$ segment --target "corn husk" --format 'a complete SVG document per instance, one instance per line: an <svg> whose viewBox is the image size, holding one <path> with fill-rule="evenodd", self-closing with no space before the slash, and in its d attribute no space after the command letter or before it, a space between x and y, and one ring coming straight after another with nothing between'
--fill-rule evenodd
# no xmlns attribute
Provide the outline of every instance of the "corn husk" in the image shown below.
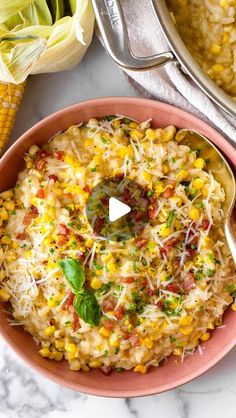
<svg viewBox="0 0 236 418"><path fill-rule="evenodd" d="M54 22L46 0L0 0L0 80L6 82L18 84L24 82L29 74L34 74L67 70L71 69L79 63L84 55L89 45L92 38L94 23L94 14L90 0L70 0L70 5L73 15L61 17L63 15L62 6L62 0L52 0L55 4L55 13Z"/></svg>

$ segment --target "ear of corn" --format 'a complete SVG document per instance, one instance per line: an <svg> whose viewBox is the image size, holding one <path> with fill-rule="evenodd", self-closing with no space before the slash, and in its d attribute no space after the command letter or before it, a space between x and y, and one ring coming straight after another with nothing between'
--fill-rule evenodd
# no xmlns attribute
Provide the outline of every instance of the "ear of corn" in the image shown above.
<svg viewBox="0 0 236 418"><path fill-rule="evenodd" d="M0 156L9 138L14 125L16 113L17 113L24 91L25 83L17 85L10 83L6 83L0 82Z"/></svg>

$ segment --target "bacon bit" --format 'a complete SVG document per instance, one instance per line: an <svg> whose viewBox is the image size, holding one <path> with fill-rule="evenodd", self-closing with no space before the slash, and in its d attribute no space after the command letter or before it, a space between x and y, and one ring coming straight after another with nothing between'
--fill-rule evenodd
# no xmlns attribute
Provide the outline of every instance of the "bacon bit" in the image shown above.
<svg viewBox="0 0 236 418"><path fill-rule="evenodd" d="M135 278L133 277L126 277L122 279L122 283L130 284L134 282L135 280Z"/></svg>
<svg viewBox="0 0 236 418"><path fill-rule="evenodd" d="M69 306L73 305L74 297L74 295L71 291L67 299L64 303L63 305L63 309L68 310L69 308Z"/></svg>
<svg viewBox="0 0 236 418"><path fill-rule="evenodd" d="M119 306L115 311L115 317L118 319L122 319L124 317L125 311L123 307L121 306Z"/></svg>
<svg viewBox="0 0 236 418"><path fill-rule="evenodd" d="M134 312L130 312L129 315L129 322L134 326L136 325L137 319L137 314Z"/></svg>
<svg viewBox="0 0 236 418"><path fill-rule="evenodd" d="M64 151L55 151L54 153L54 157L58 160L63 160L64 158L64 153L65 155Z"/></svg>
<svg viewBox="0 0 236 418"><path fill-rule="evenodd" d="M137 221L137 222L145 218L146 216L146 212L144 211L138 211L133 213L133 218L134 216L135 221Z"/></svg>
<svg viewBox="0 0 236 418"><path fill-rule="evenodd" d="M57 176L53 174L48 176L49 179L54 181L55 183L58 179L58 176Z"/></svg>
<svg viewBox="0 0 236 418"><path fill-rule="evenodd" d="M32 205L31 205L30 209L30 213L33 215L37 216L39 214L38 209L36 206Z"/></svg>
<svg viewBox="0 0 236 418"><path fill-rule="evenodd" d="M60 235L67 235L67 237L70 233L70 230L68 229L66 225L62 224L59 224L58 231Z"/></svg>
<svg viewBox="0 0 236 418"><path fill-rule="evenodd" d="M117 303L117 299L113 296L112 295L103 300L103 311L106 312L113 311Z"/></svg>
<svg viewBox="0 0 236 418"><path fill-rule="evenodd" d="M160 249L160 253L163 254L167 255L170 250L179 242L179 239L177 238L172 238L166 242L164 246Z"/></svg>
<svg viewBox="0 0 236 418"><path fill-rule="evenodd" d="M141 345L139 337L135 331L134 331L130 337L129 336L129 340L132 346L134 347L139 346Z"/></svg>
<svg viewBox="0 0 236 418"><path fill-rule="evenodd" d="M150 289L147 290L147 291L150 296L154 296L155 294L154 290Z"/></svg>
<svg viewBox="0 0 236 418"><path fill-rule="evenodd" d="M68 241L68 237L65 235L60 235L59 233L58 238L58 243L59 245L63 245Z"/></svg>
<svg viewBox="0 0 236 418"><path fill-rule="evenodd" d="M177 284L175 283L169 283L166 287L167 290L174 293L179 293L179 288Z"/></svg>
<svg viewBox="0 0 236 418"><path fill-rule="evenodd" d="M46 163L47 162L43 159L38 159L40 160L36 161L35 166L38 171L43 171L45 167Z"/></svg>
<svg viewBox="0 0 236 418"><path fill-rule="evenodd" d="M121 333L122 339L127 340L130 338L130 334L125 331L124 331L122 332Z"/></svg>
<svg viewBox="0 0 236 418"><path fill-rule="evenodd" d="M140 285L142 288L146 287L148 283L147 279L145 277L142 281L141 279Z"/></svg>
<svg viewBox="0 0 236 418"><path fill-rule="evenodd" d="M125 188L122 196L122 199L125 203L130 204L132 203L132 199L130 190L127 188Z"/></svg>
<svg viewBox="0 0 236 418"><path fill-rule="evenodd" d="M90 193L91 191L91 190L90 186L86 185L83 189L85 192Z"/></svg>
<svg viewBox="0 0 236 418"><path fill-rule="evenodd" d="M176 258L177 259L173 260L173 266L175 269L179 269L180 265L180 260Z"/></svg>
<svg viewBox="0 0 236 418"><path fill-rule="evenodd" d="M48 151L47 151L43 149L39 151L38 150L37 156L39 156L41 158L45 158L51 155L50 154Z"/></svg>
<svg viewBox="0 0 236 418"><path fill-rule="evenodd" d="M73 305L70 305L68 308L69 312L73 314L74 314L75 310Z"/></svg>
<svg viewBox="0 0 236 418"><path fill-rule="evenodd" d="M174 188L172 188L168 187L163 193L162 196L165 198L169 198L173 196L175 192Z"/></svg>
<svg viewBox="0 0 236 418"><path fill-rule="evenodd" d="M209 227L210 223L208 219L204 219L202 222L202 226L201 224L203 230L206 231Z"/></svg>
<svg viewBox="0 0 236 418"><path fill-rule="evenodd" d="M45 197L45 193L43 189L42 188L38 190L36 194L36 197L42 199L46 198Z"/></svg>
<svg viewBox="0 0 236 418"><path fill-rule="evenodd" d="M74 310L73 315L73 320L74 318L73 327L73 331L75 332L81 327L80 320L76 312Z"/></svg>
<svg viewBox="0 0 236 418"><path fill-rule="evenodd" d="M188 255L191 260L196 256L197 252L197 251L196 249L192 249L191 246L186 246L186 249L188 253Z"/></svg>
<svg viewBox="0 0 236 418"><path fill-rule="evenodd" d="M36 207L33 205L31 205L30 211L25 215L23 220L23 224L27 226L28 225L30 225L33 219L34 218L38 215L38 211L37 207Z"/></svg>
<svg viewBox="0 0 236 418"><path fill-rule="evenodd" d="M55 319L54 318L50 318L49 322L51 326L55 325Z"/></svg>
<svg viewBox="0 0 236 418"><path fill-rule="evenodd" d="M100 369L103 374L107 376L108 376L110 375L112 371L112 367L104 364L104 365L101 366Z"/></svg>
<svg viewBox="0 0 236 418"><path fill-rule="evenodd" d="M26 238L26 233L24 232L20 233L18 233L16 237L17 239L21 240L25 240Z"/></svg>
<svg viewBox="0 0 236 418"><path fill-rule="evenodd" d="M115 325L115 321L110 319L106 319L105 321L104 319L103 325L107 330L112 331L114 329Z"/></svg>
<svg viewBox="0 0 236 418"><path fill-rule="evenodd" d="M100 233L104 225L104 219L103 219L99 217L98 216L95 222L94 227L94 229L93 227L95 233L98 234Z"/></svg>
<svg viewBox="0 0 236 418"><path fill-rule="evenodd" d="M189 292L191 290L195 287L194 277L192 273L190 272L188 272L185 277L183 281L183 288L185 292Z"/></svg>
<svg viewBox="0 0 236 418"><path fill-rule="evenodd" d="M110 200L106 197L101 197L100 200L102 204L106 206L107 204L108 206L109 201Z"/></svg>
<svg viewBox="0 0 236 418"><path fill-rule="evenodd" d="M160 310L162 310L164 306L163 300L162 302L161 300L157 302L156 305Z"/></svg>
<svg viewBox="0 0 236 418"><path fill-rule="evenodd" d="M143 247L147 244L148 240L146 239L140 238L136 238L135 243L136 241L136 244L139 249Z"/></svg>
<svg viewBox="0 0 236 418"><path fill-rule="evenodd" d="M71 199L69 200L73 199L73 197L72 193L64 193L63 196L65 199Z"/></svg>
<svg viewBox="0 0 236 418"><path fill-rule="evenodd" d="M156 215L158 207L158 203L156 199L157 198L151 198L151 205L149 209L149 217L152 221L153 220L156 218Z"/></svg>

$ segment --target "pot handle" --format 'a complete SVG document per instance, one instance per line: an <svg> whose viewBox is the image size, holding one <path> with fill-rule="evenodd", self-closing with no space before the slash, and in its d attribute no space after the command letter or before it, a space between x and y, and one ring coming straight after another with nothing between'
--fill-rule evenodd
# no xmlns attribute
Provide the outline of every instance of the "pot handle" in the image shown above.
<svg viewBox="0 0 236 418"><path fill-rule="evenodd" d="M138 57L131 51L128 33L123 11L119 0L92 0L94 10L97 21L103 40L106 49L109 54L118 65L126 70L137 71L145 71L162 66L171 61L174 60L174 55L169 51L147 57Z"/></svg>

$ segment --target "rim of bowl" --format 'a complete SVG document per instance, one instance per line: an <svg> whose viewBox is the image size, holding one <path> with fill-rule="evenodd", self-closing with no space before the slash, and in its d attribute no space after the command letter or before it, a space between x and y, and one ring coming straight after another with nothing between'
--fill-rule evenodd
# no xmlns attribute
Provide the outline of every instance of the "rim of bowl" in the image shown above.
<svg viewBox="0 0 236 418"><path fill-rule="evenodd" d="M53 113L43 119L29 129L14 142L5 153L0 160L0 172L1 166L5 159L9 158L13 150L21 146L25 140L42 126L48 123L56 117L59 118L73 111L77 111L87 106L91 107L102 106L106 104L112 104L120 107L125 104L131 104L134 106L142 106L159 109L160 107L168 113L174 114L185 120L191 119L191 121L198 123L200 122L203 130L207 130L211 136L210 140L218 147L222 149L224 153L231 161L235 161L235 169L236 167L236 149L218 132L215 129L199 118L177 107L159 101L148 99L119 96L117 97L114 96L110 97L105 97L87 100L67 107ZM94 388L89 388L79 383L74 384L66 381L52 372L37 364L30 358L24 352L16 343L12 342L9 334L0 329L0 333L9 346L22 360L34 370L56 383L73 390L95 396L121 398L142 397L157 394L174 389L193 380L206 372L219 362L236 344L236 337L232 335L232 339L224 347L211 361L207 361L205 365L200 367L197 371L192 372L186 376L173 381L173 383L164 384L160 388L156 387L145 389L135 389L116 392L108 390L108 394L104 394L104 389Z"/></svg>

